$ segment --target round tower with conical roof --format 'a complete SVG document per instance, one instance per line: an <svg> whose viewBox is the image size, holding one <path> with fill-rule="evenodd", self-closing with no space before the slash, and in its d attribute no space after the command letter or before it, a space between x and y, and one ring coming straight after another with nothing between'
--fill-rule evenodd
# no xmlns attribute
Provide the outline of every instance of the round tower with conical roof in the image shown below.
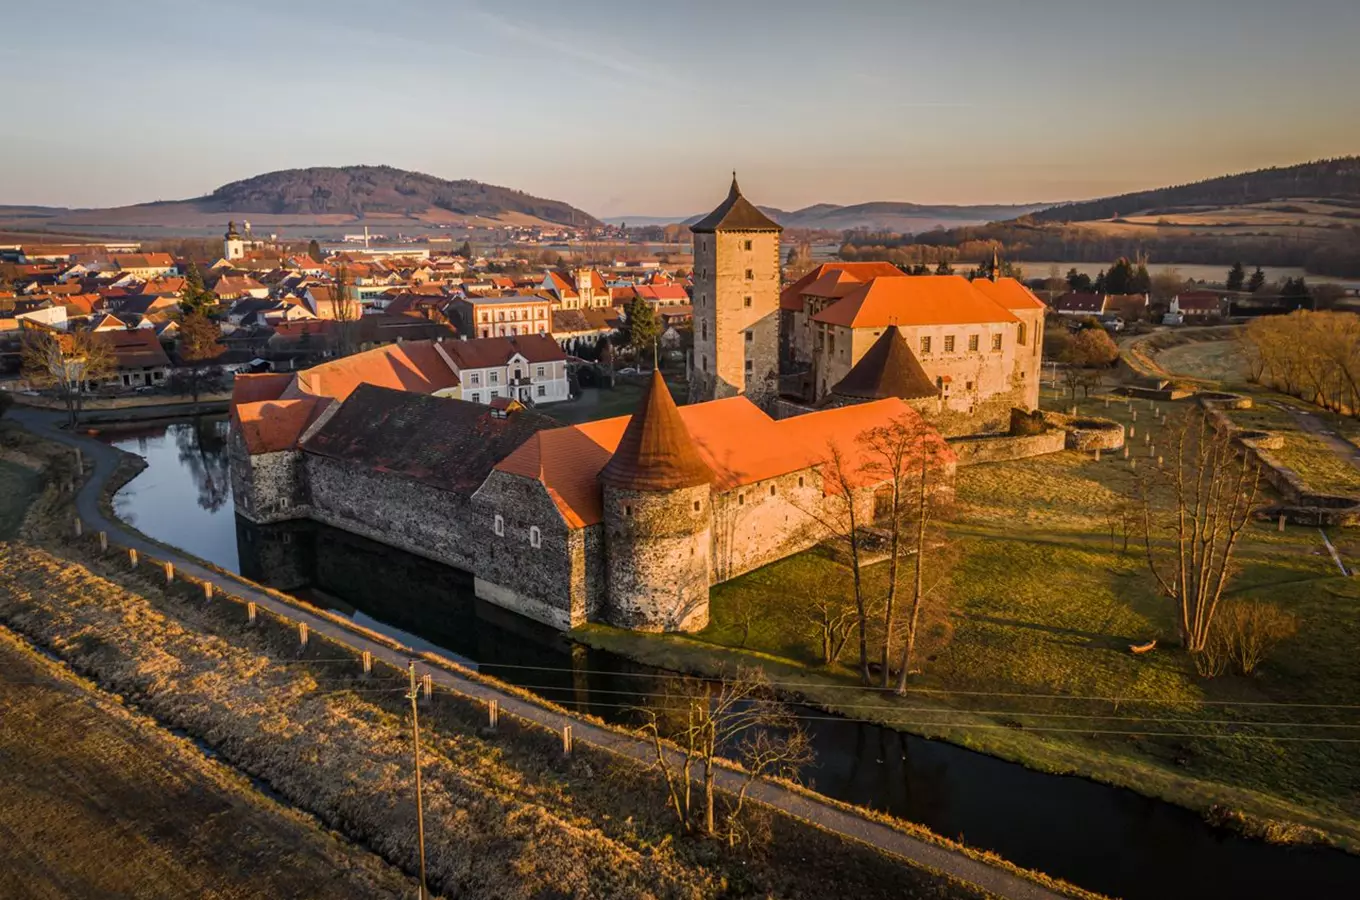
<svg viewBox="0 0 1360 900"><path fill-rule="evenodd" d="M654 373L648 390L629 423L614 454L598 475L603 489L603 515L607 589L604 616L613 626L644 631L697 631L708 624L712 523L711 486L714 474L699 454L660 373Z"/></svg>

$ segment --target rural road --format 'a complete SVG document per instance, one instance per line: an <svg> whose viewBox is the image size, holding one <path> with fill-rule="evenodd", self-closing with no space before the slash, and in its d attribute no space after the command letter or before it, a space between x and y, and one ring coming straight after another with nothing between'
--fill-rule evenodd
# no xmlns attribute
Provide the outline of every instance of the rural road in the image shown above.
<svg viewBox="0 0 1360 900"><path fill-rule="evenodd" d="M62 430L63 414L16 406L8 417L39 436L80 449L85 459L93 463L93 470L76 495L76 509L88 532L106 531L112 541L146 556L173 563L177 571L214 585L218 590L253 602L293 621L306 623L311 631L404 669L417 652L399 649L271 595L233 577L205 568L188 558L152 542L120 522L106 518L100 507L100 494L120 461L121 451L99 441ZM1061 897L1056 892L1006 870L921 839L809 795L794 791L773 782L757 781L747 796L825 829L966 882L998 896L1020 900ZM653 761L654 750L647 742L535 704L448 669L423 665L417 660L418 673L430 675L435 684L460 695L485 702L495 699L502 711L559 732L564 725L571 724L573 741L583 741L646 764ZM720 767L717 778L719 786L734 793L741 788L742 775Z"/></svg>

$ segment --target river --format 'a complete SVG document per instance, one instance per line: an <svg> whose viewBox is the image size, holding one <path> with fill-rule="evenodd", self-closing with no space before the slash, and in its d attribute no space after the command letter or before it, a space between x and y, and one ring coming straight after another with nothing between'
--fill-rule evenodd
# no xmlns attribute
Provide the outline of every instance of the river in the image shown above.
<svg viewBox="0 0 1360 900"><path fill-rule="evenodd" d="M1135 900L1222 897L1251 900L1293 895L1309 898L1355 896L1360 885L1360 857L1322 848L1288 848L1247 839L1211 826L1186 809L1081 778L1048 775L959 747L801 708L817 757L802 775L809 785L829 796L893 814L1094 891ZM560 633L473 598L468 575L374 542L309 522L259 528L234 515L227 475L225 417L204 417L192 422L161 423L105 433L104 440L145 458L149 466L115 496L114 507L119 516L152 537L251 578L339 612L420 649L442 650L477 663L482 670L560 703L617 722L648 701L665 674L574 643Z"/></svg>

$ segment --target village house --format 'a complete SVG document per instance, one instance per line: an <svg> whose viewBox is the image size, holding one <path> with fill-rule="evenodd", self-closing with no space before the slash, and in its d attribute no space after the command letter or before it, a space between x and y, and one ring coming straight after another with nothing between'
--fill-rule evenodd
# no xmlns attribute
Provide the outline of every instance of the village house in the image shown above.
<svg viewBox="0 0 1360 900"><path fill-rule="evenodd" d="M489 403L499 398L509 398L531 406L570 400L570 390L566 366L566 354L550 335L532 334L506 338L486 338L443 342L438 348L449 360L461 386L461 398L476 403Z"/></svg>
<svg viewBox="0 0 1360 900"><path fill-rule="evenodd" d="M1089 317L1099 317L1106 314L1107 295L1088 293L1068 292L1057 297L1052 301L1051 308L1056 314L1064 316Z"/></svg>
<svg viewBox="0 0 1360 900"><path fill-rule="evenodd" d="M1206 290L1182 292L1172 299L1169 310L1164 318L1164 324L1203 323L1220 319L1223 314L1223 300L1220 294Z"/></svg>
<svg viewBox="0 0 1360 900"><path fill-rule="evenodd" d="M153 331L140 330L105 331L99 333L99 339L106 344L114 360L115 370L113 374L98 384L89 386L90 390L101 389L129 390L147 386L157 386L163 384L169 375L171 363L162 345Z"/></svg>
<svg viewBox="0 0 1360 900"><path fill-rule="evenodd" d="M167 253L148 253L144 254L113 254L110 259L119 273L143 281L147 281L169 275L178 275L179 271L173 258Z"/></svg>
<svg viewBox="0 0 1360 900"><path fill-rule="evenodd" d="M544 297L531 294L513 294L504 296L471 296L452 299L446 311L461 335L480 338L501 337L550 333L552 302Z"/></svg>

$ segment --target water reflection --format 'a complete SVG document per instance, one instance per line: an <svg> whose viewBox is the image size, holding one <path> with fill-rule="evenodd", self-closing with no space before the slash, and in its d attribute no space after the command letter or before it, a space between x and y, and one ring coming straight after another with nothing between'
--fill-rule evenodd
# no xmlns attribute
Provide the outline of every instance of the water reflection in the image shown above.
<svg viewBox="0 0 1360 900"><path fill-rule="evenodd" d="M951 745L801 709L816 752L816 762L803 773L806 781L828 796L892 813L1101 893L1132 898L1272 898L1291 893L1307 897L1353 896L1360 881L1360 858L1332 850L1280 847L1242 839L1212 828L1190 811L1083 779L1047 775ZM147 533L251 578L342 613L417 648L439 650L479 663L486 671L562 704L612 721L627 722L635 705L648 703L666 675L613 655L576 645L559 632L475 599L469 575L371 541L310 522L259 527L234 516L226 479L225 421L209 419L116 436L113 442L146 457L150 467L117 496L116 510Z"/></svg>

